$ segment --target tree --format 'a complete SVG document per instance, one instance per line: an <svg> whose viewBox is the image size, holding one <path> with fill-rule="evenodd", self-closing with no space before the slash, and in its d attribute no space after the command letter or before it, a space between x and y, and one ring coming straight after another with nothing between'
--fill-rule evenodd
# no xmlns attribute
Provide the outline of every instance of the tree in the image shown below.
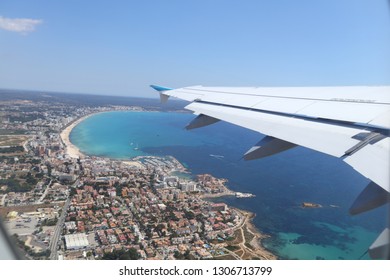
<svg viewBox="0 0 390 280"><path fill-rule="evenodd" d="M70 190L70 195L71 197L75 195L76 195L77 191L76 188L71 187Z"/></svg>
<svg viewBox="0 0 390 280"><path fill-rule="evenodd" d="M195 218L195 214L191 211L185 211L185 217L190 220Z"/></svg>
<svg viewBox="0 0 390 280"><path fill-rule="evenodd" d="M140 256L135 248L132 248L127 251L123 250L115 251L107 253L104 253L103 257L101 258L104 260L137 260L141 257Z"/></svg>
<svg viewBox="0 0 390 280"><path fill-rule="evenodd" d="M31 172L28 172L28 173L26 177L26 182L31 185L33 185L37 184L37 179L36 179L32 176Z"/></svg>
<svg viewBox="0 0 390 280"><path fill-rule="evenodd" d="M48 176L50 177L52 172L52 168L50 164L47 164Z"/></svg>
<svg viewBox="0 0 390 280"><path fill-rule="evenodd" d="M130 260L136 260L140 258L140 256L135 248L132 248L128 250L128 253L127 251Z"/></svg>

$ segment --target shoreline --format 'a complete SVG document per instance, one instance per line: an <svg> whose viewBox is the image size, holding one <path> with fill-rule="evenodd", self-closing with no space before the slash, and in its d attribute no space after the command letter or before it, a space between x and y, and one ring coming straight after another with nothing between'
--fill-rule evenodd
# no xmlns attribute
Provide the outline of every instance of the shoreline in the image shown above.
<svg viewBox="0 0 390 280"><path fill-rule="evenodd" d="M254 248L249 248L247 247L248 250L259 256L263 259L270 260L274 260L278 259L278 256L264 247L261 242L262 240L270 237L270 236L261 232L256 226L253 222L253 220L256 215L257 214L246 210L244 210L237 208L233 208L237 211L246 216L246 220L243 226L246 226L247 230L254 236L252 240L248 243Z"/></svg>
<svg viewBox="0 0 390 280"><path fill-rule="evenodd" d="M273 259L277 259L278 257L268 250L262 245L261 241L269 236L260 231L252 221L256 214L245 210L229 206L240 214L244 220L234 231L247 231L254 236L250 241L248 240L249 245L238 243L239 247L246 253L242 255L248 254L265 260ZM74 127L76 127L81 122L94 115L106 112L107 111L96 112L85 115L69 124L61 131L60 136L65 147L65 152L69 157L77 159L87 156L78 149L70 140L70 134ZM207 194L200 195L200 199L209 199L227 196L233 196L236 194L225 185L224 184L225 190L223 193ZM145 167L135 158L128 160L118 160L124 163L142 168ZM194 175L186 169L179 172L187 172L192 175Z"/></svg>
<svg viewBox="0 0 390 280"><path fill-rule="evenodd" d="M75 127L80 123L90 117L97 114L102 113L103 112L93 112L95 113L88 114L79 118L75 120L69 124L61 131L60 136L61 139L65 147L65 154L66 154L70 157L75 159L85 157L85 153L84 155L70 140L70 136L71 132L73 129Z"/></svg>

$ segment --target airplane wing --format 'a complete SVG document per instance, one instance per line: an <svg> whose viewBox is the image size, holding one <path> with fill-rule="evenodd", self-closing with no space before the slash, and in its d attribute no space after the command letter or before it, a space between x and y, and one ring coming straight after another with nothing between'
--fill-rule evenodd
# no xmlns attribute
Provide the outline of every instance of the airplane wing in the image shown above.
<svg viewBox="0 0 390 280"><path fill-rule="evenodd" d="M191 129L201 127L223 120L267 135L255 145L243 156L247 160L265 157L291 148L299 145L340 158L364 176L372 181L357 198L350 209L350 214L356 214L370 210L390 202L390 141L389 137L390 127L390 86L364 86L318 87L212 87L194 86L175 89L152 85L151 87L158 91L162 102L166 102L170 96L192 102L185 107L198 116L186 128ZM379 241L374 242L369 251L371 256L375 258L390 258L389 231L387 228L382 234Z"/></svg>

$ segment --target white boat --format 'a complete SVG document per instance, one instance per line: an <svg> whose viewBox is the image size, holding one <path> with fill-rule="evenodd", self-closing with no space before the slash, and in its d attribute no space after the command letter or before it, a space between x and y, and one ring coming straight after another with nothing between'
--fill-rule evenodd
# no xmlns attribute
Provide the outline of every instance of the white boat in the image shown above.
<svg viewBox="0 0 390 280"><path fill-rule="evenodd" d="M209 156L217 158L221 159L219 158L224 158L224 156L222 155L218 155L210 154Z"/></svg>
<svg viewBox="0 0 390 280"><path fill-rule="evenodd" d="M236 198L249 198L256 197L256 195L250 193L246 193L236 192L235 194Z"/></svg>

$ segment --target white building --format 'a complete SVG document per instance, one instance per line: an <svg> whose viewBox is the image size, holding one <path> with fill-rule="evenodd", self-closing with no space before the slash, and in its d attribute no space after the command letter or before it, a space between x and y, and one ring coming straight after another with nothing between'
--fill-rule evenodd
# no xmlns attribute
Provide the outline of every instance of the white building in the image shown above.
<svg viewBox="0 0 390 280"><path fill-rule="evenodd" d="M90 245L89 244L87 237L85 233L76 233L78 234L73 234L65 235L65 240L66 248L69 250L76 250L84 248Z"/></svg>

